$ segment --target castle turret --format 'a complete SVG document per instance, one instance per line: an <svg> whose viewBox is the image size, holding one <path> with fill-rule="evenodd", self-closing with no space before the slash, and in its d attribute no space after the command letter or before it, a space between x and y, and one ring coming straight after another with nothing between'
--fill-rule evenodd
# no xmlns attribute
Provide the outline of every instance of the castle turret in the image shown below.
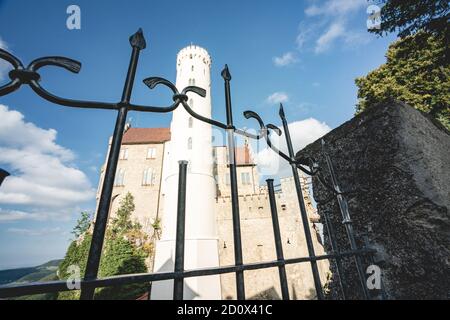
<svg viewBox="0 0 450 320"><path fill-rule="evenodd" d="M157 243L154 268L154 272L173 271L175 251L177 205L178 187L178 160L188 160L186 212L185 251L185 269L215 267L219 265L217 232L214 208L216 192L215 183L213 174L212 145L211 139L212 135L211 126L190 116L183 107L179 106L173 113L171 125L171 139L168 150L164 183L164 213L162 219L162 239ZM180 92L186 87L195 85L206 90L206 97L201 97L193 93L188 93L188 103L195 112L209 118L211 114L210 73L211 59L207 51L200 47L191 45L181 50L177 56L177 76L176 85ZM206 276L208 277L189 278L185 280L184 291L184 299L221 299L220 276ZM172 299L173 289L173 281L155 282L152 287L152 299Z"/></svg>

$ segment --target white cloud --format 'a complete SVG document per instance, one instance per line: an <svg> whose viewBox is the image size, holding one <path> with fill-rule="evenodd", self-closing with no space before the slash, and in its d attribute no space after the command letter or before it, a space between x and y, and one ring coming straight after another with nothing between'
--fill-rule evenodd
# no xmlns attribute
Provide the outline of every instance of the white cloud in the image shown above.
<svg viewBox="0 0 450 320"><path fill-rule="evenodd" d="M24 220L43 220L46 218L46 214L28 212L16 210L7 210L0 208L0 222L6 222Z"/></svg>
<svg viewBox="0 0 450 320"><path fill-rule="evenodd" d="M276 92L267 97L266 102L270 104L284 103L288 101L289 101L289 96L284 92Z"/></svg>
<svg viewBox="0 0 450 320"><path fill-rule="evenodd" d="M306 146L324 135L332 129L325 123L313 118L293 122L288 125L293 145L294 152L297 152ZM268 148L265 148L256 153L255 159L261 174L266 176L275 175L279 177L286 177L292 175L291 168L287 162L279 157L274 151ZM283 152L287 154L287 146L286 148L284 133L279 137L274 132L271 135L271 140L275 146Z"/></svg>
<svg viewBox="0 0 450 320"><path fill-rule="evenodd" d="M368 5L366 0L329 0L320 5L318 5L315 3L305 9L305 14L308 16L319 16L317 15L334 16L345 15L356 11Z"/></svg>
<svg viewBox="0 0 450 320"><path fill-rule="evenodd" d="M321 53L326 51L330 49L332 45L337 39L341 39L345 43L347 48L357 46L363 44L367 44L370 40L369 34L346 29L345 23L342 21L337 21L332 24L329 27L316 41L315 49L314 49L316 53Z"/></svg>
<svg viewBox="0 0 450 320"><path fill-rule="evenodd" d="M75 213L70 210L94 197L95 193L86 175L73 164L74 156L72 151L56 143L57 132L53 129L42 129L33 124L24 120L24 116L19 112L10 109L4 105L0 105L0 165L8 167L14 172L3 183L0 190L0 204L17 207L21 209L15 210L0 209L0 221L5 221L29 219L45 219L70 215Z"/></svg>
<svg viewBox="0 0 450 320"><path fill-rule="evenodd" d="M317 53L321 53L325 51L330 48L331 44L338 38L344 36L346 31L342 23L338 22L335 22L337 23L334 23L317 39L315 48L315 52Z"/></svg>
<svg viewBox="0 0 450 320"><path fill-rule="evenodd" d="M8 227L7 232L27 236L44 236L54 234L62 234L64 233L60 227L56 227L54 228L44 228L38 229L18 228L9 228Z"/></svg>
<svg viewBox="0 0 450 320"><path fill-rule="evenodd" d="M275 57L274 56L273 61L276 66L285 66L296 63L298 60L294 54L293 52L288 52L286 53L280 57Z"/></svg>
<svg viewBox="0 0 450 320"><path fill-rule="evenodd" d="M317 28L317 26L311 24L301 23L300 24L298 30L298 32L295 43L296 41L297 48L298 50L302 50L307 42L312 36L314 32Z"/></svg>
<svg viewBox="0 0 450 320"><path fill-rule="evenodd" d="M314 2L305 9L306 19L300 23L296 40L297 50L302 51L306 49L311 49L317 54L323 53L331 48L333 43L339 39L348 46L354 47L363 44L367 44L371 39L367 32L357 31L348 27L348 23L357 13L368 5L367 0L333 0L321 1L319 0Z"/></svg>

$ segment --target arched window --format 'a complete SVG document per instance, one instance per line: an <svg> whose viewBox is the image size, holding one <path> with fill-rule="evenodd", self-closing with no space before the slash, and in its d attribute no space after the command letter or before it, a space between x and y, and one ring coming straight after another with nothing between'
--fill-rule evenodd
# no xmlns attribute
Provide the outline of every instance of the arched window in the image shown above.
<svg viewBox="0 0 450 320"><path fill-rule="evenodd" d="M142 185L154 185L155 183L155 173L153 169L154 168L148 168L144 170L143 175Z"/></svg>
<svg viewBox="0 0 450 320"><path fill-rule="evenodd" d="M124 186L124 180L125 170L123 169L119 169L116 173L115 179L114 182L114 186Z"/></svg>
<svg viewBox="0 0 450 320"><path fill-rule="evenodd" d="M192 150L192 137L189 137L188 140L188 150Z"/></svg>
<svg viewBox="0 0 450 320"><path fill-rule="evenodd" d="M194 102L192 98L189 100L189 105L193 110L194 106Z"/></svg>
<svg viewBox="0 0 450 320"><path fill-rule="evenodd" d="M193 73L194 69L194 65L191 66L191 70Z"/></svg>
<svg viewBox="0 0 450 320"><path fill-rule="evenodd" d="M190 117L188 123L188 127L191 128L193 127L193 119L194 118Z"/></svg>

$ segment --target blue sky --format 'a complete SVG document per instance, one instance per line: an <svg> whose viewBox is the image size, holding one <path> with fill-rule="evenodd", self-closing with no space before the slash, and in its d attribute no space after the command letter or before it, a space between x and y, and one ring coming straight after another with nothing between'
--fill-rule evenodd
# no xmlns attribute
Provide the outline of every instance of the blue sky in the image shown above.
<svg viewBox="0 0 450 320"><path fill-rule="evenodd" d="M383 63L387 46L395 37L380 38L366 32L367 8L371 3L364 0L266 1L256 0L202 1L47 1L0 1L0 45L19 57L25 64L40 56L61 55L83 62L82 71L77 75L55 68L42 68L42 85L50 91L63 97L114 102L120 99L130 53L128 37L142 26L147 40L147 48L141 54L132 101L141 104L166 105L172 99L166 90L149 91L140 81L149 76L160 76L174 80L176 53L191 42L207 49L212 57L212 83L213 117L223 121L225 116L223 86L220 72L226 62L232 72L232 93L235 121L238 126L253 127L254 123L243 118L242 111L251 109L259 113L266 121L279 125L277 102L283 101L293 131L295 146L299 148L352 117L357 99L354 79L365 74ZM18 92L0 98L0 166L13 173L0 190L0 268L38 264L63 255L71 237L70 232L81 209L93 210L95 206L94 196L98 180L98 171L105 157L107 139L112 132L116 114L112 111L71 109L50 104L37 96L24 85ZM168 127L171 115L151 114L132 114L132 125L136 127ZM81 30L68 30L66 26L66 7L76 3L81 9ZM0 83L6 83L8 68L0 63Z"/></svg>

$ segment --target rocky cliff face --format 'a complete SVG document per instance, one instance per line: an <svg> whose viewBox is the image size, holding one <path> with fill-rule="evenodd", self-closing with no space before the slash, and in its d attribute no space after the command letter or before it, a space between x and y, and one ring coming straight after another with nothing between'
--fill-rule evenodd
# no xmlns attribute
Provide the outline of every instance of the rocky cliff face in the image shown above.
<svg viewBox="0 0 450 320"><path fill-rule="evenodd" d="M370 244L378 251L375 263L381 268L384 287L388 298L393 299L447 299L450 293L450 133L441 126L410 106L397 102L375 106L335 129L323 137L327 144L328 152L332 159L340 186L346 195L358 242L361 247L363 235L367 236ZM318 214L328 213L336 231L340 250L350 249L336 198L333 194L314 177L313 182L314 197L318 203ZM353 259L344 260L344 266L348 298L362 298ZM297 158L314 157L319 164L325 177L329 182L329 172L318 140L297 153ZM341 296L335 276L331 286L331 296L337 298ZM326 248L330 250L329 238L326 234ZM371 263L367 260L365 266Z"/></svg>

